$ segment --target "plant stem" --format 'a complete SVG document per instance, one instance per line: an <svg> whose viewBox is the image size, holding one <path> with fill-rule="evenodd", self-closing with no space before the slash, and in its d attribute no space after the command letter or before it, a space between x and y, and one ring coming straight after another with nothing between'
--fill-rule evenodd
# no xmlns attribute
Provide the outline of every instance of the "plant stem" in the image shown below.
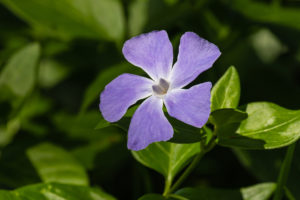
<svg viewBox="0 0 300 200"><path fill-rule="evenodd" d="M186 169L183 173L173 185L170 190L163 194L167 195L175 191L184 181L190 174L194 169L205 154L209 151L216 145L215 138L212 138L208 145L201 146L201 150L199 154L195 157L191 163Z"/></svg>
<svg viewBox="0 0 300 200"><path fill-rule="evenodd" d="M172 179L169 177L167 177L165 183L165 188L164 189L163 196L165 196L170 193L169 192L172 182Z"/></svg>
<svg viewBox="0 0 300 200"><path fill-rule="evenodd" d="M296 142L295 142L288 147L283 163L282 163L278 179L277 184L276 190L275 193L273 200L281 200L283 196L284 188L286 184L289 172L291 165L292 160L294 151L295 150Z"/></svg>
<svg viewBox="0 0 300 200"><path fill-rule="evenodd" d="M187 177L193 170L196 167L198 163L201 159L205 153L205 151L201 151L193 160L191 163L186 169L183 173L174 184L171 188L168 193L171 193L178 188Z"/></svg>

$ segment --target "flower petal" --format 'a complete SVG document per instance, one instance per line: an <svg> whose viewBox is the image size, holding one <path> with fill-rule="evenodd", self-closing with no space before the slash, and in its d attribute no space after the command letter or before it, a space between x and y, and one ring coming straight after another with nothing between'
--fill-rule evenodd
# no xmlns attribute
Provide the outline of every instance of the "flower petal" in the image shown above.
<svg viewBox="0 0 300 200"><path fill-rule="evenodd" d="M210 113L210 91L212 86L210 82L204 82L206 83L199 84L194 86L189 89L176 89L171 91L166 95L165 100L165 104L169 115L179 120L196 127L201 128L207 121L209 117Z"/></svg>
<svg viewBox="0 0 300 200"><path fill-rule="evenodd" d="M179 52L178 56L177 61L172 69L171 78L172 88L181 88L185 86L191 82L201 73L206 70L210 68L215 61L221 54L217 46L200 37L196 34L192 32L186 32L181 38L179 48Z"/></svg>
<svg viewBox="0 0 300 200"><path fill-rule="evenodd" d="M143 102L133 115L130 125L128 133L128 149L137 151L146 148L150 144L154 142L162 141L166 141L173 137L173 128L164 115L162 108L163 104L163 100L155 96L151 96Z"/></svg>
<svg viewBox="0 0 300 200"><path fill-rule="evenodd" d="M125 57L130 63L143 69L152 79L156 81L160 78L167 78L171 70L173 59L173 48L166 31L155 31L145 34L140 35L132 38L126 41L124 45L122 50Z"/></svg>
<svg viewBox="0 0 300 200"><path fill-rule="evenodd" d="M115 122L122 118L122 117L126 112L129 107L134 104L139 100L151 95L152 93L152 88L153 81L147 78L131 74L122 74L109 83L101 94L100 97L100 102L99 107L102 114L105 119L110 122Z"/></svg>

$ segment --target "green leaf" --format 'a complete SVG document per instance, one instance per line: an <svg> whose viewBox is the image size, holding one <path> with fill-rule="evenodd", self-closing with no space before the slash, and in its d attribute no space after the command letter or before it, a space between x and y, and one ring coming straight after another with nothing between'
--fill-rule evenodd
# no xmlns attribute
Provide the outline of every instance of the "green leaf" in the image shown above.
<svg viewBox="0 0 300 200"><path fill-rule="evenodd" d="M36 42L32 44L28 45L15 53L8 61L2 72L0 76L0 89L4 87L8 88L16 95L22 97L26 96L33 88L35 82L37 69L37 64L40 54L40 46Z"/></svg>
<svg viewBox="0 0 300 200"><path fill-rule="evenodd" d="M115 200L115 198L98 188L93 188L82 186L67 185L63 184L53 183L47 183L45 184L41 184L31 185L17 189L18 190L10 191L0 190L0 199L11 200L84 200L111 200Z"/></svg>
<svg viewBox="0 0 300 200"><path fill-rule="evenodd" d="M193 156L200 152L200 143L188 144L178 144L166 142L157 142L149 145L146 149L139 151L131 151L136 160L146 166L155 170L164 175L165 178L171 182L176 175L188 162Z"/></svg>
<svg viewBox="0 0 300 200"><path fill-rule="evenodd" d="M124 16L122 6L120 0L42 0L44 1L36 0L30 0L26 1L20 0L1 0L2 3L10 9L10 10L33 26L36 30L45 35L53 36L65 39L77 37L94 38L98 39L100 38L119 41L123 38L124 30Z"/></svg>
<svg viewBox="0 0 300 200"><path fill-rule="evenodd" d="M176 192L176 194L181 196L190 200L196 200L200 199L211 200L262 200L268 200L274 191L276 187L276 183L263 183L243 188L234 190L227 189L205 188L183 188Z"/></svg>
<svg viewBox="0 0 300 200"><path fill-rule="evenodd" d="M36 169L41 178L45 182L55 182L68 184L81 185L88 185L88 177L83 167L69 153L63 149L54 145L48 143L44 143L33 147L27 150L27 154L29 158L33 165Z"/></svg>
<svg viewBox="0 0 300 200"><path fill-rule="evenodd" d="M218 81L214 86L211 93L211 111L224 108L235 108L238 106L240 95L240 82L239 78L238 73L235 68L235 67L231 66L225 73Z"/></svg>
<svg viewBox="0 0 300 200"><path fill-rule="evenodd" d="M299 8L287 7L271 6L268 4L264 2L259 2L251 0L235 0L233 1L231 0L227 2L233 9L239 12L246 17L251 19L257 21L265 23L277 24L293 28L299 30L300 30L300 25L297 20L294 19L300 19L300 10ZM256 14L259 13L261 14Z"/></svg>
<svg viewBox="0 0 300 200"><path fill-rule="evenodd" d="M234 128L236 129L234 131L232 126L230 132L227 126L225 131L227 134L222 134L220 130L220 138L219 143L226 146L239 147L253 149L271 149L283 147L288 145L298 140L300 136L300 110L289 110L281 107L275 104L266 102L258 102L256 103L251 103L247 105L246 110L248 117L246 120L242 121L240 125Z"/></svg>
<svg viewBox="0 0 300 200"><path fill-rule="evenodd" d="M290 144L298 140L300 136L300 110L289 110L281 107L275 104L266 102L257 102L255 103L251 103L247 105L245 111L248 115L248 118L241 122L241 124L237 124L237 123L222 127L222 129L218 131L219 140L219 144L226 146L234 147L238 147L252 149L270 149L279 148Z"/></svg>

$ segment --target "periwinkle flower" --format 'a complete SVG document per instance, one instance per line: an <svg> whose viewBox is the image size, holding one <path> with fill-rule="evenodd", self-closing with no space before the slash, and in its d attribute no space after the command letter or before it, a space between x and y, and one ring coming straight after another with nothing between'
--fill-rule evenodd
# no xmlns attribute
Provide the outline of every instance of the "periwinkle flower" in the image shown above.
<svg viewBox="0 0 300 200"><path fill-rule="evenodd" d="M146 148L150 143L161 141L167 141L173 137L173 128L165 116L162 108L164 104L169 115L187 124L200 128L207 122L210 112L210 91L212 86L210 82L201 83L188 89L182 89L187 85L193 81L198 75L212 66L215 61L221 54L217 46L200 37L196 34L192 32L187 32L180 38L179 52L177 60L173 67L173 48L166 31L155 31L134 37L125 42L122 50L125 57L130 63L143 69L149 75L151 79L131 74L122 74L108 84L105 88L100 97L100 110L104 118L111 123L120 120L130 106L134 104L139 100L147 98L137 109L132 117L128 132L128 141L127 145L129 149L137 151Z"/></svg>

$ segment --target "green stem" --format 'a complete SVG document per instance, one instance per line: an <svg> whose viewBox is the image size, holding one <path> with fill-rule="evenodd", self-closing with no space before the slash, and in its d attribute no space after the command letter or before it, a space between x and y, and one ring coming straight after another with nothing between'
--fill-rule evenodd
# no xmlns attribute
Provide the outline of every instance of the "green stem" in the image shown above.
<svg viewBox="0 0 300 200"><path fill-rule="evenodd" d="M171 177L167 177L165 182L165 186L163 194L163 196L167 196L165 195L169 194L170 186L171 188L172 181Z"/></svg>
<svg viewBox="0 0 300 200"><path fill-rule="evenodd" d="M165 193L163 194L166 195L167 195L173 192L181 185L194 169L205 154L209 151L216 145L215 140L215 138L212 138L212 139L207 146L202 147L200 153L195 157L191 163L182 174L169 190Z"/></svg>
<svg viewBox="0 0 300 200"><path fill-rule="evenodd" d="M277 184L276 190L275 193L273 200L281 200L283 196L284 190L284 188L286 184L289 172L291 165L292 160L294 151L295 150L296 142L295 143L290 145L287 150L283 163L282 163L278 179Z"/></svg>
<svg viewBox="0 0 300 200"><path fill-rule="evenodd" d="M191 163L183 173L174 184L171 188L168 193L171 193L177 189L188 176L194 169L197 165L205 153L204 151L202 152L200 152L194 159Z"/></svg>

